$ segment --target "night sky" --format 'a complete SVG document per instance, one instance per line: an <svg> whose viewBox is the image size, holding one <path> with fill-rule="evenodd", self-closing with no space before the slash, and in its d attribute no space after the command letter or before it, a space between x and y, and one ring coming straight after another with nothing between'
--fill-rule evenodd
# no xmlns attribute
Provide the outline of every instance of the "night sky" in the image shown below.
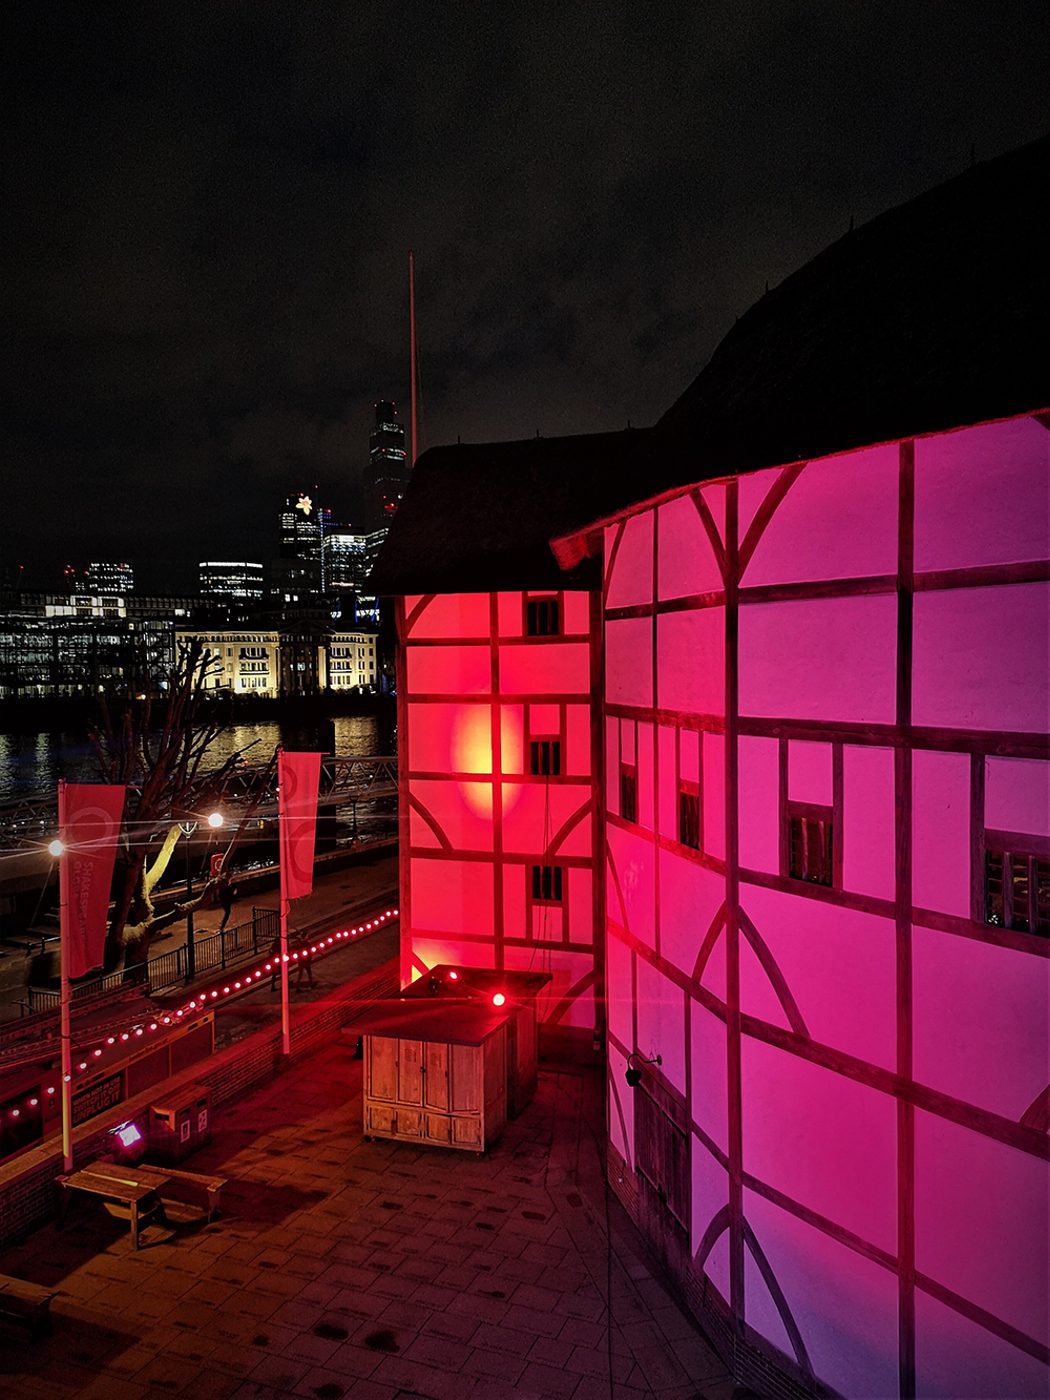
<svg viewBox="0 0 1050 1400"><path fill-rule="evenodd" d="M345 3L71 4L11 0L0 17L7 113L2 170L5 310L0 577L23 562L29 584L50 584L66 559L131 558L143 589L191 589L198 558L272 558L282 495L316 485L338 518L355 520L374 400L393 397L408 417L407 249L415 249L422 388L421 445L610 429L653 422L696 375L737 314L848 228L966 168L1045 132L1049 7L1038 3L813 2L639 3Z"/></svg>

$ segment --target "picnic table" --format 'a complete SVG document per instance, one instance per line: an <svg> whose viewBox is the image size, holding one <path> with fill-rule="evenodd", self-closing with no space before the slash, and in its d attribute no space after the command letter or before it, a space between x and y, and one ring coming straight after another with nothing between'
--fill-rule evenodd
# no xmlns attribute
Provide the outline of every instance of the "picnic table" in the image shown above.
<svg viewBox="0 0 1050 1400"><path fill-rule="evenodd" d="M146 1174L126 1165L97 1162L88 1167L56 1179L63 1189L60 1218L64 1219L70 1193L78 1192L102 1198L107 1210L118 1217L129 1219L133 1246L138 1251L140 1227L155 1218L165 1219L161 1193L169 1178L164 1174L153 1170Z"/></svg>

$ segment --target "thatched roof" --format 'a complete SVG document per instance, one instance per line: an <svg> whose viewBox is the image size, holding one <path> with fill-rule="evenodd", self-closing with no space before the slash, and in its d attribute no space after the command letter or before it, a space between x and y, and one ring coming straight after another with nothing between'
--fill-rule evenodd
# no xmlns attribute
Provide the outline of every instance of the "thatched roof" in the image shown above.
<svg viewBox="0 0 1050 1400"><path fill-rule="evenodd" d="M674 489L697 482L1050 407L1050 358L1046 348L1050 277L1046 240L1050 219L1050 143L1049 137L974 168L845 235L755 304L723 339L705 369L651 430L436 449L421 457L376 569L376 588L386 593L546 586L591 581L590 562L583 558L585 526ZM556 570L549 542L555 539L567 573Z"/></svg>
<svg viewBox="0 0 1050 1400"><path fill-rule="evenodd" d="M449 592L594 585L594 567L586 562L567 574L559 568L548 544L552 536L581 528L599 512L616 509L636 494L652 450L650 433L629 429L621 432L487 444L438 447L422 454L413 469L410 486L399 507L371 578L379 593Z"/></svg>

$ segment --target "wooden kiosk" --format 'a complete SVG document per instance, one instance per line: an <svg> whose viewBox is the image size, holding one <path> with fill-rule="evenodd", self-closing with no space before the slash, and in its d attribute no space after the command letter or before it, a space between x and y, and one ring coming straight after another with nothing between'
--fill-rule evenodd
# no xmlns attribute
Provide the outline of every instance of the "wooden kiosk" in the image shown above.
<svg viewBox="0 0 1050 1400"><path fill-rule="evenodd" d="M426 1003L417 998L394 998L379 1003L354 1022L352 1029L361 1033L364 1065L363 1130L366 1136L484 1152L500 1134L507 1118L507 1014L488 1004L441 999Z"/></svg>
<svg viewBox="0 0 1050 1400"><path fill-rule="evenodd" d="M431 998L459 998L491 1004L492 995L501 994L507 999L501 1009L508 1014L507 1031L507 1112L509 1117L517 1117L532 1099L537 1086L538 1056L537 997L551 982L551 974L546 972L513 971L445 964L437 964L403 990L402 997L424 1000Z"/></svg>

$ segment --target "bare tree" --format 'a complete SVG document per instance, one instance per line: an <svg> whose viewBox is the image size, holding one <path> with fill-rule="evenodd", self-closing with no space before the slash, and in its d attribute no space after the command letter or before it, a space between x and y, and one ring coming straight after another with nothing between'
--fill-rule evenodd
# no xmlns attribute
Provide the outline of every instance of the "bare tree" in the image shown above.
<svg viewBox="0 0 1050 1400"><path fill-rule="evenodd" d="M155 935L200 906L222 876L210 877L196 896L158 911L153 898L181 837L188 840L183 829L220 804L246 749L239 750L218 766L208 766L209 750L226 724L217 697L207 691L207 681L216 674L220 663L196 639L180 649L175 669L170 673L162 723L154 729L154 708L150 698L127 702L115 722L107 703L103 699L101 721L92 734L104 780L129 787L114 882L115 908L106 934L105 969L145 962ZM227 868L242 828L238 821L224 851L223 869ZM269 773L256 789L256 797L239 816L250 817L258 800L270 787Z"/></svg>

